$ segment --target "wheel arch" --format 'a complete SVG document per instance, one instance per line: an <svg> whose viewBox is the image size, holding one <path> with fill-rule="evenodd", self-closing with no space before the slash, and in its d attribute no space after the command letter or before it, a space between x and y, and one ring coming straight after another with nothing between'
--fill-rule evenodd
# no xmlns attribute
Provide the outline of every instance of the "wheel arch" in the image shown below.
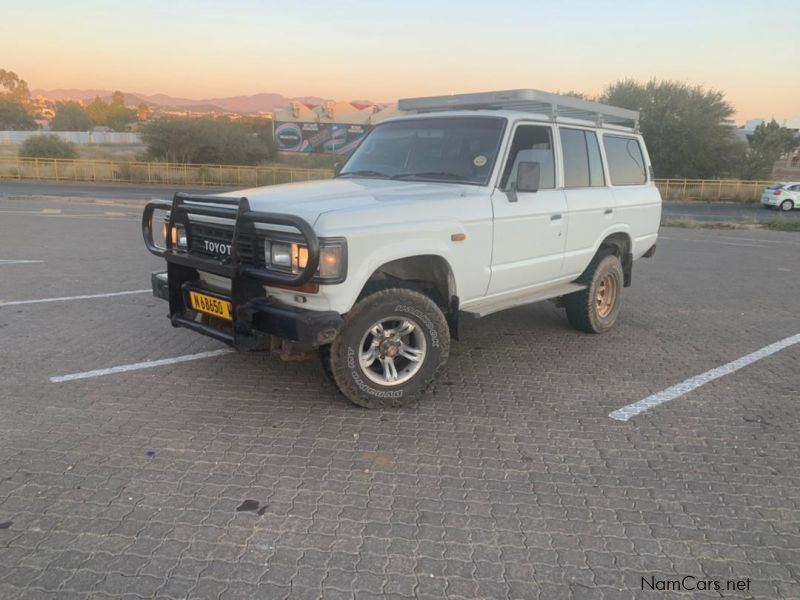
<svg viewBox="0 0 800 600"><path fill-rule="evenodd" d="M440 254L432 253L422 253L394 258L386 261L373 269L361 287L359 298L372 287L385 287L394 284L402 284L424 290L435 302L445 309L449 309L453 298L457 297L456 282L452 267L447 259Z"/></svg>
<svg viewBox="0 0 800 600"><path fill-rule="evenodd" d="M632 253L633 241L629 231L625 229L617 229L605 232L596 249L589 267L581 275L577 280L581 281L585 280L587 276L591 276L589 270L595 258L599 255L609 253L616 255L621 260L624 277L624 287L630 287L632 279L632 273L633 257Z"/></svg>
<svg viewBox="0 0 800 600"><path fill-rule="evenodd" d="M459 300L455 275L452 266L445 256L439 253L430 251L384 259L378 266L371 268L368 275L359 288L358 296L354 299L354 303L373 291L393 287L408 287L426 294L440 307L448 323L451 337L459 339Z"/></svg>

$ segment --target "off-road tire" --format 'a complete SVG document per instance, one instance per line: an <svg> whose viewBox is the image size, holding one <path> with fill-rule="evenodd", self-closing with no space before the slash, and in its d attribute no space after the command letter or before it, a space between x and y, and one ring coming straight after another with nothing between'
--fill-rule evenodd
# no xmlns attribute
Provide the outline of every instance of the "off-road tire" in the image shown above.
<svg viewBox="0 0 800 600"><path fill-rule="evenodd" d="M359 300L346 316L344 325L329 349L321 352L323 368L328 364L333 379L341 393L354 403L364 408L384 408L404 406L416 400L430 385L448 358L450 341L448 324L441 310L432 299L417 291L404 288L391 288L377 291ZM374 322L394 316L407 317L415 322L424 336L426 347L424 357L416 373L406 382L393 385L381 385L371 380L365 374L359 359L362 341Z"/></svg>
<svg viewBox="0 0 800 600"><path fill-rule="evenodd" d="M786 212L792 211L794 207L794 203L791 199L787 199L780 203L780 210Z"/></svg>
<svg viewBox="0 0 800 600"><path fill-rule="evenodd" d="M584 276L587 289L564 296L564 303L569 323L576 329L588 333L603 333L611 329L616 321L620 307L621 294L624 284L624 275L621 260L614 254L600 254L593 260ZM603 315L598 306L598 289L604 281L608 284L608 278L613 279L615 288L615 296L613 304L607 314Z"/></svg>

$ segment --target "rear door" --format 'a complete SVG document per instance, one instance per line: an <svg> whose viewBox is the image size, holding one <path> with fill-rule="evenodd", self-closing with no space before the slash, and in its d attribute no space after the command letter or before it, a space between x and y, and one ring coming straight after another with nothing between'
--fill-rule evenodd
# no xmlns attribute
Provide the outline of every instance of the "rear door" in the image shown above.
<svg viewBox="0 0 800 600"><path fill-rule="evenodd" d="M554 132L551 125L519 123L515 128L498 188L493 192L494 231L491 276L488 294L492 295L545 284L558 278L561 274L566 237L567 215L564 191L556 188L556 170ZM510 182L515 182L518 164L523 161L538 162L540 166L540 184L537 192L517 192L516 197L508 191Z"/></svg>
<svg viewBox="0 0 800 600"><path fill-rule="evenodd" d="M593 130L567 127L559 127L563 168L563 175L569 221L563 271L565 275L577 275L583 272L591 260L603 233L613 224L615 203L614 195L606 184L602 158L597 135Z"/></svg>

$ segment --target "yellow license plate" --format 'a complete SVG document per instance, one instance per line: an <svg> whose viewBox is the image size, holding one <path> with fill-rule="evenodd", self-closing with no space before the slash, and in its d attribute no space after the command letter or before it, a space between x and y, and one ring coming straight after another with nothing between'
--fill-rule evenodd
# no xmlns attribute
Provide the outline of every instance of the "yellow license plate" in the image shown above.
<svg viewBox="0 0 800 600"><path fill-rule="evenodd" d="M228 301L189 290L190 303L193 310L201 312L228 320L232 320L232 304Z"/></svg>

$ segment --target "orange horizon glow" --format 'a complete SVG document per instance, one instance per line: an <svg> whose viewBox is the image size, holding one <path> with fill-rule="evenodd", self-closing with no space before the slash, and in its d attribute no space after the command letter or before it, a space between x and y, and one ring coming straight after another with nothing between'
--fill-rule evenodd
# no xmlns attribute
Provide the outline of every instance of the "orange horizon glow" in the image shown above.
<svg viewBox="0 0 800 600"><path fill-rule="evenodd" d="M578 0L558 6L512 1L492 5L464 0L456 11L450 3L408 1L400 5L365 5L347 0L338 4L305 2L302 7L234 0L222 5L207 1L159 3L147 0L123 8L95 0L78 3L38 2L4 8L5 30L0 38L0 67L14 71L34 89L99 89L203 99L267 93L349 100L361 99L390 102L402 97L520 88L583 92L594 96L617 79L673 79L722 91L735 110L737 122L753 118L784 118L800 115L800 82L793 74L800 47L798 36L760 35L762 21L795 23L800 12L792 1L743 2L720 15L718 3L679 0L668 5L649 1L604 3Z"/></svg>

